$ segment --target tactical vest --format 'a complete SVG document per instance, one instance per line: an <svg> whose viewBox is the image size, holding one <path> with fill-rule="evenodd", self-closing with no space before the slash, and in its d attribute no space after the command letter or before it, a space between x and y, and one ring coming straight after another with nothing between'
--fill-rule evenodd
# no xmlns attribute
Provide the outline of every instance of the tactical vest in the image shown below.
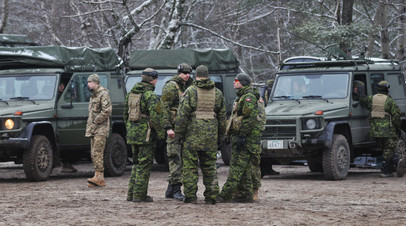
<svg viewBox="0 0 406 226"><path fill-rule="evenodd" d="M129 120L134 122L138 121L141 117L147 118L147 116L141 113L141 109L140 107L141 105L142 93L134 94L136 93L131 93L129 94L128 103L128 113L129 117L128 118Z"/></svg>
<svg viewBox="0 0 406 226"><path fill-rule="evenodd" d="M215 92L215 88L209 90L197 87L197 104L196 111L193 113L195 114L197 119L214 119L216 114L215 114L214 110L215 104L215 96L216 98Z"/></svg>
<svg viewBox="0 0 406 226"><path fill-rule="evenodd" d="M373 96L372 101L372 106L371 117L374 118L384 118L386 115L391 116L386 112L385 111L385 104L388 96L383 94L377 94Z"/></svg>

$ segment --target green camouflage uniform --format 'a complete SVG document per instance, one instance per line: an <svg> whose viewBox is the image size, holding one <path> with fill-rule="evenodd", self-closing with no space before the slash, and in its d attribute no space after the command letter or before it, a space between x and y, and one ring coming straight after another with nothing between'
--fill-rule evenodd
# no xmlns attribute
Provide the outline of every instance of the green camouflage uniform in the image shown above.
<svg viewBox="0 0 406 226"><path fill-rule="evenodd" d="M392 98L389 95L386 100L384 110L390 115L387 115L383 118L369 118L370 122L370 136L376 140L377 146L383 150L383 155L382 155L385 160L390 161L394 156L394 151L396 147L397 139L396 129L400 129L400 109ZM373 96L365 96L360 99L361 105L366 108L371 112L372 110ZM382 94L387 95L387 94L378 91L378 94Z"/></svg>
<svg viewBox="0 0 406 226"><path fill-rule="evenodd" d="M171 112L175 112L179 105L180 100L183 95L182 95L185 91L194 81L190 78L185 82L182 78L177 75L175 75L167 82L163 88L162 93L161 100L163 107L163 123L165 130L174 130L174 125L175 115ZM169 169L169 176L168 181L170 185L182 184L182 165L181 152L182 146L175 142L176 138L170 138L168 137L166 141L167 143L167 154Z"/></svg>
<svg viewBox="0 0 406 226"><path fill-rule="evenodd" d="M112 110L112 108L109 91L105 88L99 85L97 89L92 92L89 102L89 116L87 122L85 137L90 137L91 141L91 156L94 166L96 172L104 172L103 157L106 141L109 133L110 117Z"/></svg>
<svg viewBox="0 0 406 226"><path fill-rule="evenodd" d="M258 91L250 86L245 86L238 91L236 101L238 103L236 111L233 112L233 116L242 117L241 126L237 128L234 122L230 129L232 153L228 178L220 193L221 197L226 200L231 200L233 195L238 188L240 193L243 198L252 199L253 189L253 179L252 177L254 172L252 169L253 161L257 161L261 152L260 142L261 136L261 129L258 120L258 105L259 95ZM257 187L260 187L260 170L259 175L255 181ZM257 175L258 171L255 171L255 175Z"/></svg>
<svg viewBox="0 0 406 226"><path fill-rule="evenodd" d="M126 97L124 112L124 118L126 122L127 136L127 143L132 146L133 158L138 160L138 164L132 167L131 175L129 181L127 197L130 198L144 200L146 199L151 168L152 168L154 157L154 152L156 145L156 139L164 139L164 132L160 124L162 115L161 103L158 97L154 92L155 86L146 82L138 82ZM143 93L141 98L140 109L142 114L148 116L148 118L142 117L136 122L128 120L128 99L130 93ZM148 124L151 126L150 137L147 136L148 132Z"/></svg>
<svg viewBox="0 0 406 226"><path fill-rule="evenodd" d="M196 194L197 190L198 176L198 165L200 162L200 166L203 176L203 183L206 189L204 193L206 202L215 202L219 189L216 169L217 151L218 143L222 140L225 132L226 122L226 116L224 100L221 91L216 88L214 82L209 79L203 79L198 81L194 81L193 85L186 90L184 97L181 101L176 119L175 133L178 140L183 140L183 151L182 155L183 167L183 181L185 198L185 202L194 202L197 198ZM214 119L198 119L195 113L198 100L197 92L198 87L207 90L215 89Z"/></svg>

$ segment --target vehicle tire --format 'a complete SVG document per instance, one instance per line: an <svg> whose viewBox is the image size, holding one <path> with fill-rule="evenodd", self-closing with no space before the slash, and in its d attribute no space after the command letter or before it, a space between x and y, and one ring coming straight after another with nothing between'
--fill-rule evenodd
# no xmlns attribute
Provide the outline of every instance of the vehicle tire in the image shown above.
<svg viewBox="0 0 406 226"><path fill-rule="evenodd" d="M157 141L154 156L155 159L158 164L168 164L167 155L166 144L167 144L165 140L159 140L161 141Z"/></svg>
<svg viewBox="0 0 406 226"><path fill-rule="evenodd" d="M228 166L229 164L230 166L231 154L231 143L228 144L224 141L223 141L220 149L221 153L221 156L224 164Z"/></svg>
<svg viewBox="0 0 406 226"><path fill-rule="evenodd" d="M406 157L406 144L404 140L402 139L398 139L396 148L395 153L395 158L400 159L405 159Z"/></svg>
<svg viewBox="0 0 406 226"><path fill-rule="evenodd" d="M323 168L322 159L319 157L315 157L313 158L307 159L307 163L309 168L311 172L323 172Z"/></svg>
<svg viewBox="0 0 406 226"><path fill-rule="evenodd" d="M123 174L127 164L127 146L124 141L124 140L119 134L115 133L112 133L108 139L104 152L104 166L105 170L104 172L106 176L119 176Z"/></svg>
<svg viewBox="0 0 406 226"><path fill-rule="evenodd" d="M330 149L324 150L323 153L322 164L324 173L327 179L334 180L341 180L345 179L348 173L350 166L350 150L349 145L346 139L343 135L339 134L334 134L332 142Z"/></svg>
<svg viewBox="0 0 406 226"><path fill-rule="evenodd" d="M24 171L28 180L33 181L43 181L47 180L52 172L53 166L53 150L51 145L49 141L45 136L41 135L32 136L30 144L28 148L23 154L23 165Z"/></svg>

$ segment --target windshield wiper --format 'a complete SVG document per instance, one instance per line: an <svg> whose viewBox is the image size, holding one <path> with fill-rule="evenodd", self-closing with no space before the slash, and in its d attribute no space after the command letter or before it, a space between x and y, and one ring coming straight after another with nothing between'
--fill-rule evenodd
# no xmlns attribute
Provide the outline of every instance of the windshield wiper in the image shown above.
<svg viewBox="0 0 406 226"><path fill-rule="evenodd" d="M27 100L33 102L35 105L35 101L30 99L28 98L30 97L13 97L9 99L12 100Z"/></svg>
<svg viewBox="0 0 406 226"><path fill-rule="evenodd" d="M322 98L322 96L318 95L307 95L309 96L304 96L301 98L308 99L320 99L324 100L328 103L329 103L328 99Z"/></svg>
<svg viewBox="0 0 406 226"><path fill-rule="evenodd" d="M291 96L281 95L283 96L275 96L272 98L277 98L286 99L290 99L293 97Z"/></svg>
<svg viewBox="0 0 406 226"><path fill-rule="evenodd" d="M5 104L9 105L7 101L0 99L0 102L7 103Z"/></svg>

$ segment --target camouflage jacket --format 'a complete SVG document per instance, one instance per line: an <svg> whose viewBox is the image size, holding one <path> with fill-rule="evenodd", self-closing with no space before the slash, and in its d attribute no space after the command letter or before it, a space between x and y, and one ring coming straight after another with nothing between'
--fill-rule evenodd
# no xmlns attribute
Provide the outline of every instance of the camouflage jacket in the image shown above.
<svg viewBox="0 0 406 226"><path fill-rule="evenodd" d="M107 137L109 133L110 120L110 116L112 111L112 104L110 99L110 95L108 90L100 85L93 93L90 98L89 103L89 116L87 121L86 132L85 137L91 137L97 135L105 136Z"/></svg>
<svg viewBox="0 0 406 226"><path fill-rule="evenodd" d="M372 138L379 137L396 137L396 130L400 128L400 109L392 98L389 95L386 100L384 110L390 115L387 115L383 118L374 118L370 117L370 135ZM360 99L361 106L366 107L371 113L372 109L372 102L373 96L365 96ZM388 94L382 93L386 95Z"/></svg>
<svg viewBox="0 0 406 226"><path fill-rule="evenodd" d="M226 113L223 95L219 89L215 88L215 85L213 81L209 79L198 80L194 81L192 86L189 87L185 92L184 97L181 101L175 121L175 132L177 139L184 140L184 145L187 148L192 150L209 151L217 150L217 143L223 139L226 125ZM214 119L197 119L195 113L198 99L197 92L197 87L209 90L215 89L215 95L214 112L215 114Z"/></svg>
<svg viewBox="0 0 406 226"><path fill-rule="evenodd" d="M124 118L126 122L127 136L127 144L136 144L138 145L151 143L152 139L151 138L147 139L147 134L150 127L150 136L158 136L158 139L164 139L165 135L161 125L162 110L160 101L158 96L154 92L155 87L151 84L146 82L140 82L136 84L126 96L125 104L124 109ZM147 118L143 117L137 121L128 121L128 99L130 93L142 93L141 101L140 106L141 113L149 117Z"/></svg>
<svg viewBox="0 0 406 226"><path fill-rule="evenodd" d="M174 124L173 126L174 118L175 114L171 113L171 109L176 108L178 108L180 102L180 98L179 93L184 93L185 91L193 82L192 78L189 78L189 80L185 82L184 82L182 78L177 75L175 75L169 81L168 80L164 86L162 91L161 102L163 106L163 125L166 130L173 129ZM179 91L175 84L176 82L179 88Z"/></svg>
<svg viewBox="0 0 406 226"><path fill-rule="evenodd" d="M243 136L247 136L251 134L253 130L260 131L260 125L257 118L259 113L258 108L258 101L260 97L258 90L253 88L250 86L246 86L237 91L237 96L235 100L237 103L237 108L233 114L234 115L243 117L239 131L235 131L231 130L231 135Z"/></svg>

